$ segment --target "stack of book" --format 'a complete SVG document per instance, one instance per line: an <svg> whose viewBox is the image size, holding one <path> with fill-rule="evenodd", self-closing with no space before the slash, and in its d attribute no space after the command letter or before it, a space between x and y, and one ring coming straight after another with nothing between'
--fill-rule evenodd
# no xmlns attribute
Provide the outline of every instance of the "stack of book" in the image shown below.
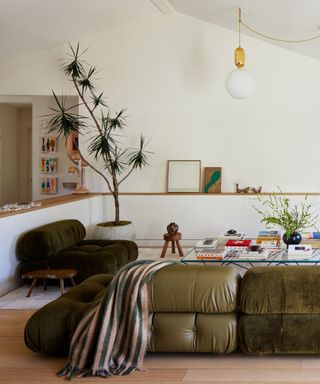
<svg viewBox="0 0 320 384"><path fill-rule="evenodd" d="M244 240L228 240L225 245L225 249L228 250L232 250L236 251L239 250L243 250L247 248L251 244L252 240L246 239Z"/></svg>
<svg viewBox="0 0 320 384"><path fill-rule="evenodd" d="M295 260L300 260L309 259L312 255L312 246L309 244L296 244L298 245L292 244L288 248L288 259Z"/></svg>
<svg viewBox="0 0 320 384"><path fill-rule="evenodd" d="M228 249L225 250L223 254L223 258L229 258L245 260L263 260L267 259L270 253L270 251L265 249L260 248L258 251L252 251L248 248L244 248L244 249L235 251Z"/></svg>
<svg viewBox="0 0 320 384"><path fill-rule="evenodd" d="M222 253L220 252L215 248L196 248L196 258L202 260L221 260L223 257Z"/></svg>
<svg viewBox="0 0 320 384"><path fill-rule="evenodd" d="M320 240L320 232L305 232L301 234L302 238L305 239L313 239Z"/></svg>
<svg viewBox="0 0 320 384"><path fill-rule="evenodd" d="M281 237L281 232L277 230L263 230L259 231L255 242L265 248L267 248L276 247L280 245Z"/></svg>

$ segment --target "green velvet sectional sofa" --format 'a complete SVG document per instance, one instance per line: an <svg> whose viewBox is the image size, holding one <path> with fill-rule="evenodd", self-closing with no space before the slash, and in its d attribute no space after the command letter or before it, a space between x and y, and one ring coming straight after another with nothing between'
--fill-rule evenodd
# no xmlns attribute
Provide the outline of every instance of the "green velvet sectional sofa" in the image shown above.
<svg viewBox="0 0 320 384"><path fill-rule="evenodd" d="M20 273L25 274L31 271L50 268L55 269L76 269L78 273L74 280L79 283L91 276L100 273L109 273L114 274L124 265L137 259L138 255L138 247L134 242L123 240L112 240L85 239L86 233L85 228L81 222L73 219L58 221L32 229L24 234L18 239L16 251L17 257L20 262Z"/></svg>
<svg viewBox="0 0 320 384"><path fill-rule="evenodd" d="M191 352L230 353L240 347L243 352L251 354L320 354L320 268L316 266L262 267L251 268L242 278L235 268L224 266L178 265L166 266L154 275L148 286L150 319L148 350L152 352ZM93 303L104 294L113 276L101 274L93 276L36 312L29 320L25 328L25 343L32 351L53 354L67 354L72 335L81 317Z"/></svg>

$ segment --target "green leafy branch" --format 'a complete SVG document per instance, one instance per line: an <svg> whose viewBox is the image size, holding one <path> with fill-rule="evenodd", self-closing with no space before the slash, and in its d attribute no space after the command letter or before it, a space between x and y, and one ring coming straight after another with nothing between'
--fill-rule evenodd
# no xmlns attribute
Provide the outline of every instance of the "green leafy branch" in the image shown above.
<svg viewBox="0 0 320 384"><path fill-rule="evenodd" d="M261 223L265 223L267 227L275 225L283 229L287 238L289 238L296 231L301 231L308 228L315 228L317 223L318 215L313 215L312 211L312 205L307 201L308 197L307 194L302 202L298 205L296 204L292 205L288 197L281 195L272 194L267 196L257 196L256 200L260 203L260 207L253 206L257 213L262 216ZM279 187L279 192L282 193L282 192Z"/></svg>

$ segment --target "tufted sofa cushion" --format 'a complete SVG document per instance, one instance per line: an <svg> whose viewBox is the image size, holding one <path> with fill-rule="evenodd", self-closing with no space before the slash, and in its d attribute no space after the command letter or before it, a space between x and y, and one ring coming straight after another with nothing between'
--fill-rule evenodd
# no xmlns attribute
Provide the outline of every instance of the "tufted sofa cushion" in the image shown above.
<svg viewBox="0 0 320 384"><path fill-rule="evenodd" d="M229 353L235 350L237 346L237 315L238 293L240 282L240 276L236 269L231 267L219 266L185 265L181 264L167 267L162 269L155 274L149 283L149 308L150 314L149 323L149 341L148 350L154 352L194 352Z"/></svg>
<svg viewBox="0 0 320 384"><path fill-rule="evenodd" d="M48 304L40 309L32 315L25 328L25 343L32 351L53 354L58 354L67 355L71 339L78 323L83 315L90 307L97 300L102 296L112 279L114 275L101 274L90 277L79 285L73 288L56 300Z"/></svg>
<svg viewBox="0 0 320 384"><path fill-rule="evenodd" d="M240 282L240 275L231 267L207 266L196 266L180 264L166 267L157 272L148 284L149 300L149 339L148 350L156 352L199 352L226 353L234 351L237 346L237 313L238 289ZM67 354L71 337L81 317L94 302L104 294L112 276L108 275L96 275L86 280L56 300L37 311L28 322L25 329L25 341L27 346L34 351L55 354Z"/></svg>
<svg viewBox="0 0 320 384"><path fill-rule="evenodd" d="M27 232L18 240L16 252L17 254L18 260L22 261L49 258L62 250L74 245L85 238L86 232L85 228L82 223L77 220L62 220L39 227Z"/></svg>

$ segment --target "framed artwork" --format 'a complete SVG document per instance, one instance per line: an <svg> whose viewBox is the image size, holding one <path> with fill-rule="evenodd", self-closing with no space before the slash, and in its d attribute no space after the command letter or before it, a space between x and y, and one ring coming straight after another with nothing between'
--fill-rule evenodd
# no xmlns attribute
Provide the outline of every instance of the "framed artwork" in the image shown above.
<svg viewBox="0 0 320 384"><path fill-rule="evenodd" d="M41 177L40 180L40 192L44 194L53 194L57 193L57 186L58 178L56 177Z"/></svg>
<svg viewBox="0 0 320 384"><path fill-rule="evenodd" d="M57 172L57 157L40 157L40 172L43 173L49 174L53 174Z"/></svg>
<svg viewBox="0 0 320 384"><path fill-rule="evenodd" d="M40 139L40 152L45 153L55 153L57 150L57 137L41 136Z"/></svg>
<svg viewBox="0 0 320 384"><path fill-rule="evenodd" d="M168 160L167 167L167 192L200 192L200 180L201 160Z"/></svg>
<svg viewBox="0 0 320 384"><path fill-rule="evenodd" d="M221 193L221 167L205 167L204 172L204 192L207 193Z"/></svg>

